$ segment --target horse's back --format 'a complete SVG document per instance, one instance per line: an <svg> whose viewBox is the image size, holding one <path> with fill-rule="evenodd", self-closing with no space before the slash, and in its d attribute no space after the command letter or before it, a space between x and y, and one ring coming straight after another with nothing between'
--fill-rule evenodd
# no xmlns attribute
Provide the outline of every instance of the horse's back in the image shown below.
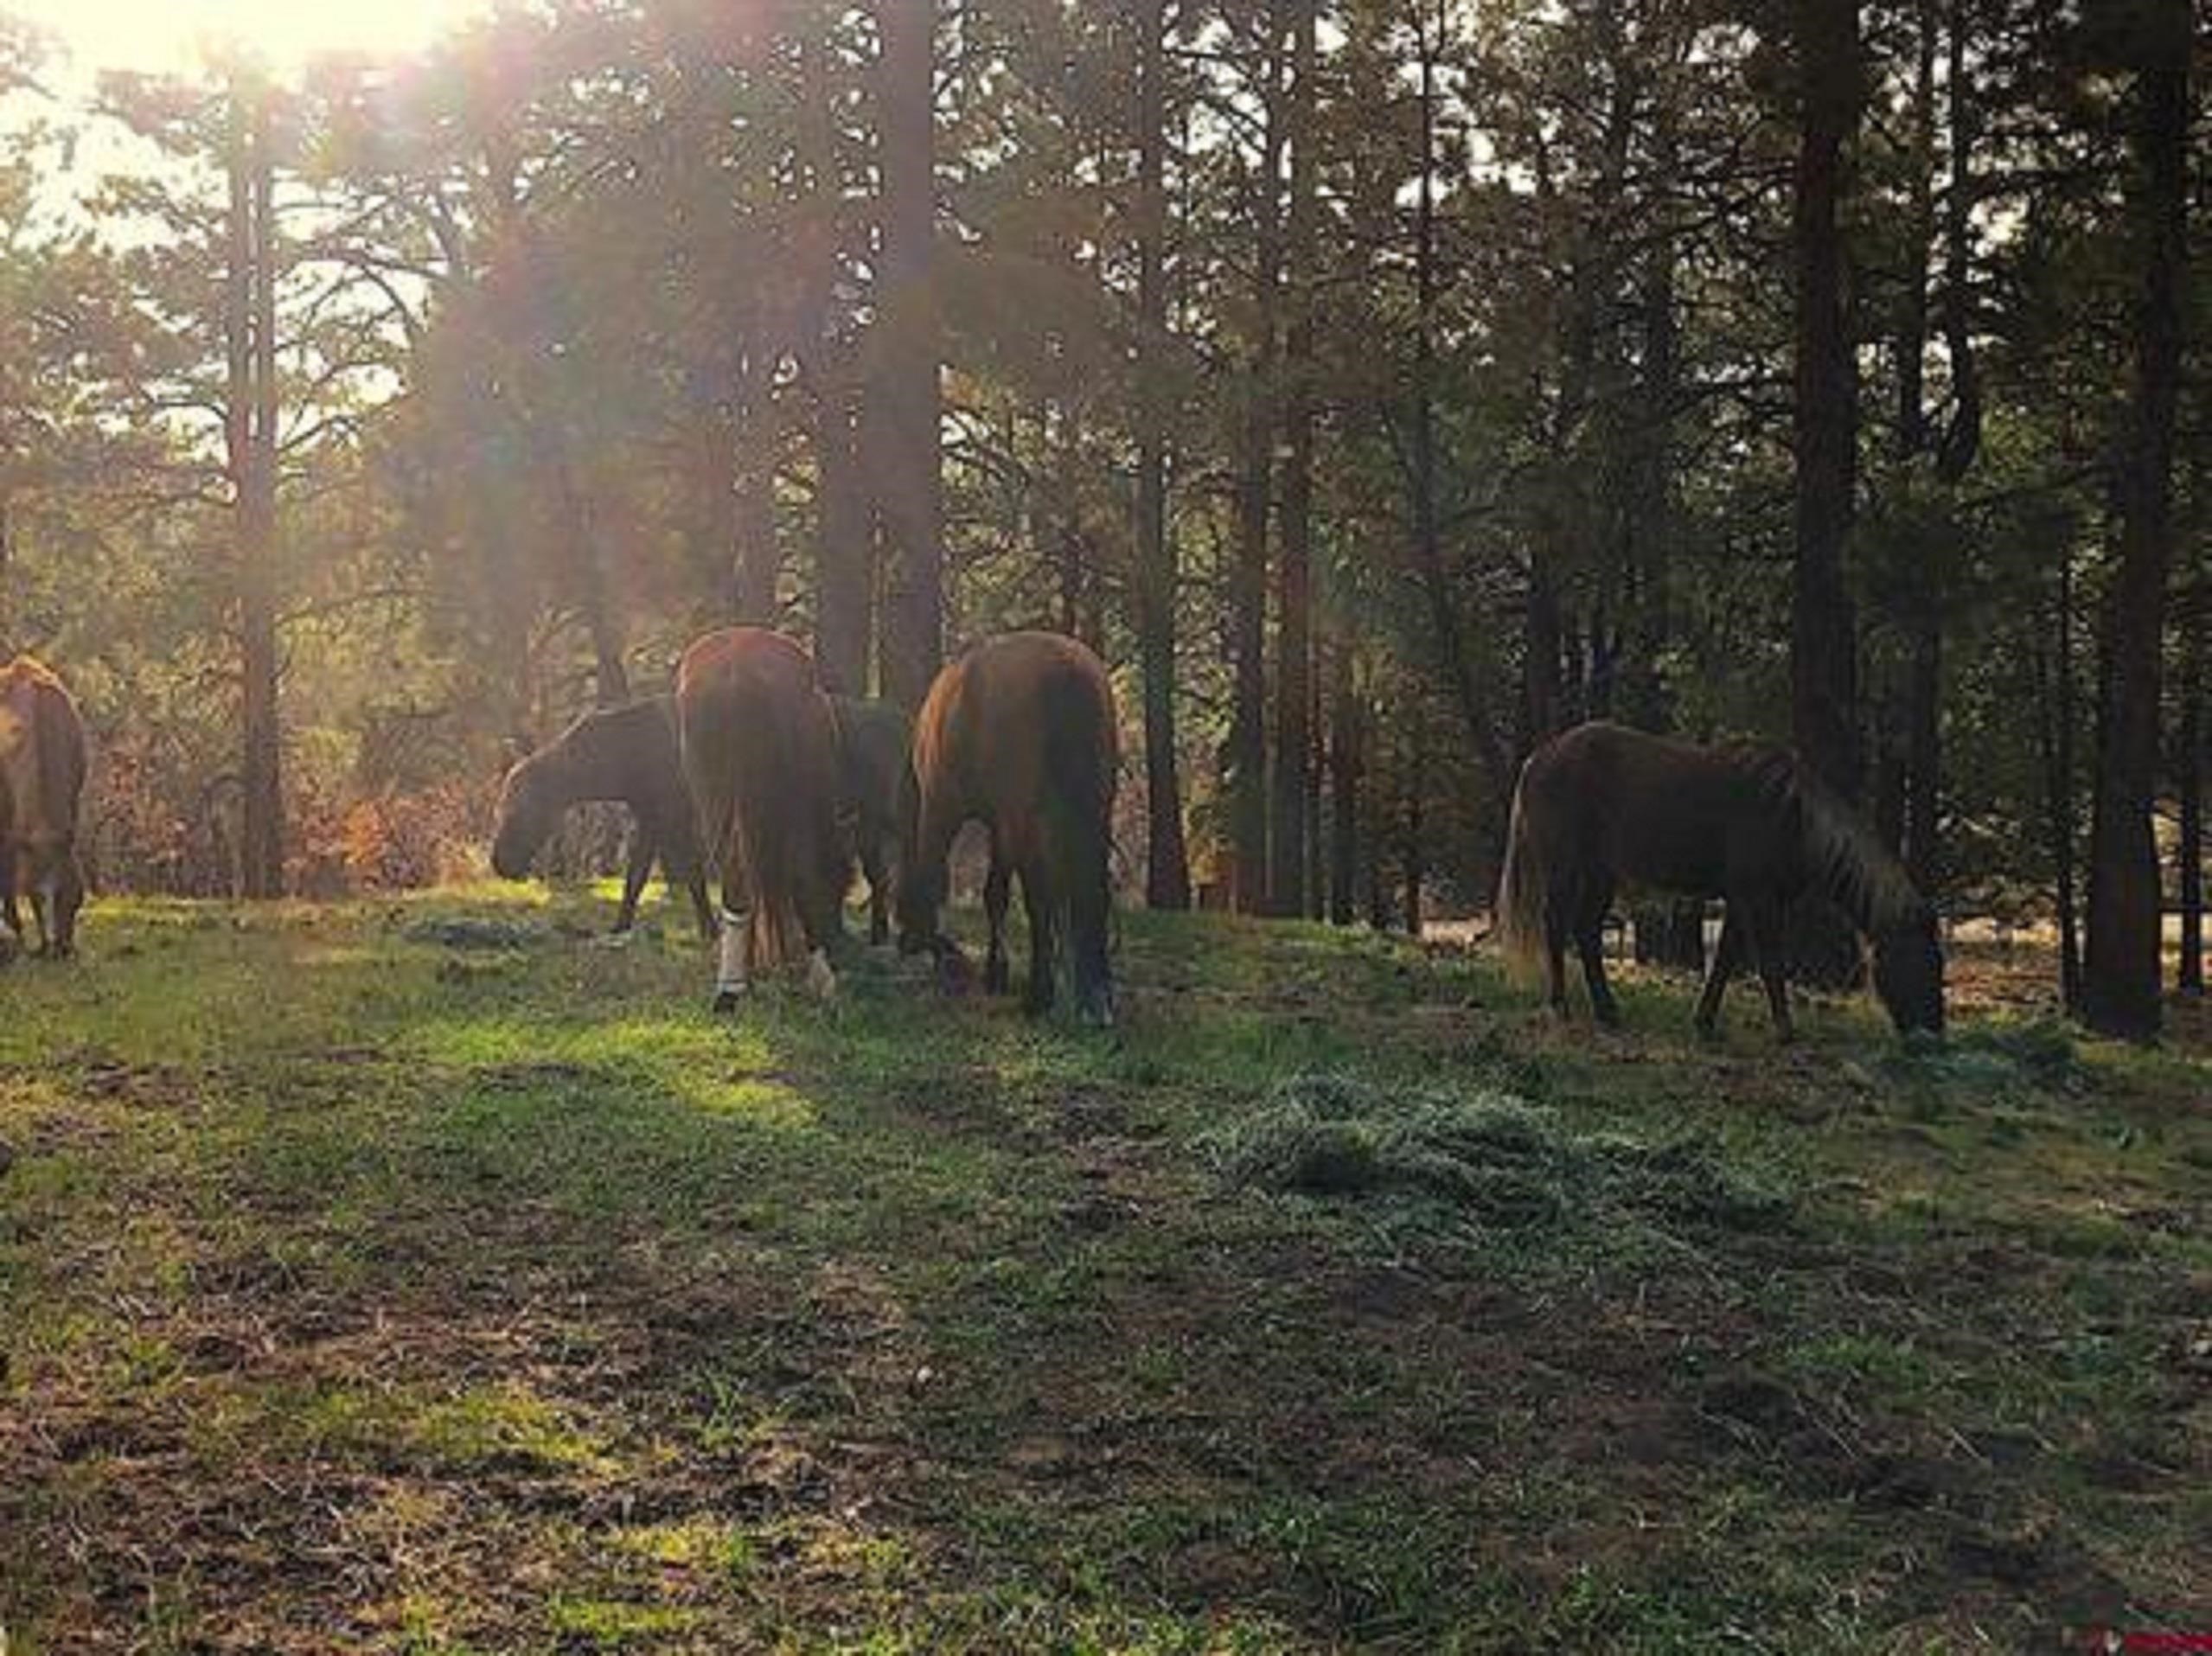
<svg viewBox="0 0 2212 1656"><path fill-rule="evenodd" d="M1626 880L1695 894L1721 894L1746 867L1780 855L1774 828L1793 764L1786 750L1755 744L1710 746L1594 720L1559 734L1531 755L1522 777L1523 798L1538 829Z"/></svg>

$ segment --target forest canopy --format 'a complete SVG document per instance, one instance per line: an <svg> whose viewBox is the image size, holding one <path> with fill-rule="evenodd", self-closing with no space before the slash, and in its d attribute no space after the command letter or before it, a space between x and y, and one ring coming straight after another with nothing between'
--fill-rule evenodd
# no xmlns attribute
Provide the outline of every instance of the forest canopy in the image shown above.
<svg viewBox="0 0 2212 1656"><path fill-rule="evenodd" d="M0 641L56 663L84 706L98 755L86 838L101 886L182 893L312 894L432 881L475 866L503 763L591 707L660 688L688 638L740 618L806 640L833 685L915 703L945 655L996 630L1046 625L1093 642L1115 668L1127 736L1122 879L1152 901L1402 924L1486 901L1518 761L1550 732L1595 716L1689 736L1780 738L1864 809L1948 914L2055 924L2068 1001L2116 1030L2156 1026L2164 911L2182 910L2183 980L2201 972L2206 457L2202 281L2185 255L2205 187L2192 75L2205 56L2189 0L2050 7L2022 0L534 0L467 16L419 50L279 61L247 41L176 74L102 69L21 20L0 29Z"/></svg>

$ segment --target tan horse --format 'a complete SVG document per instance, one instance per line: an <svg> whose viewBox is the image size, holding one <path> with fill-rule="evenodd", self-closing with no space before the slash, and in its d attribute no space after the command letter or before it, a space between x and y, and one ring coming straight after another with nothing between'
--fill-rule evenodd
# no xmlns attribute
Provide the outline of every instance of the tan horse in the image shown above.
<svg viewBox="0 0 2212 1656"><path fill-rule="evenodd" d="M1052 1004L1056 937L1064 930L1070 946L1073 995L1081 1016L1098 1025L1111 1024L1116 1011L1109 954L1110 818L1117 780L1118 740L1112 694L1103 662L1079 642L1056 633L1021 631L982 643L938 674L915 721L908 804L907 864L899 884L900 949L910 953L928 949L956 969L959 952L938 927L951 841L965 822L981 820L990 834L991 866L984 893L990 938L985 987L998 993L1008 987L1003 924L1013 874L1021 878L1032 958L1024 1004L1035 1013Z"/></svg>
<svg viewBox="0 0 2212 1656"><path fill-rule="evenodd" d="M1746 952L1756 958L1780 1038L1793 1034L1785 981L1784 911L1800 894L1814 891L1832 898L1873 941L1875 988L1899 1031L1943 1028L1942 962L1933 908L1870 829L1786 749L1755 744L1708 748L1596 721L1562 732L1529 756L1518 783L1496 908L1501 941L1510 956L1544 962L1550 1006L1566 1012L1565 946L1576 945L1597 1019L1610 1026L1619 1014L1603 969L1601 928L1619 882L1726 900L1723 928L1696 1014L1700 1033L1712 1033L1728 978Z"/></svg>
<svg viewBox="0 0 2212 1656"><path fill-rule="evenodd" d="M686 649L677 669L675 697L681 755L706 856L719 873L725 915L715 1001L718 1011L734 1008L754 969L791 959L803 944L811 984L825 996L835 988L828 955L844 945L841 908L850 876L851 857L838 821L839 751L834 715L810 657L790 639L761 628L735 627L706 635Z"/></svg>
<svg viewBox="0 0 2212 1656"><path fill-rule="evenodd" d="M14 943L22 936L18 895L28 895L40 930L39 954L65 957L74 952L77 917L86 892L76 847L80 802L87 768L85 732L75 704L59 678L38 661L21 655L0 673L0 913Z"/></svg>

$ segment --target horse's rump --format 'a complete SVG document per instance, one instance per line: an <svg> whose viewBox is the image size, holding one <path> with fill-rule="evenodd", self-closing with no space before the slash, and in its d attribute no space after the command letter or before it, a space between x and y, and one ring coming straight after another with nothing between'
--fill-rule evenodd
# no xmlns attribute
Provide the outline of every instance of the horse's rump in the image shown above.
<svg viewBox="0 0 2212 1656"><path fill-rule="evenodd" d="M1103 662L1079 642L1055 633L1022 631L981 643L939 675L916 719L912 745L911 846L919 864L916 924L934 924L935 905L942 898L943 854L961 822L979 818L990 828L996 864L1020 873L1031 900L1064 925L1073 962L1077 997L1092 1016L1111 1018L1111 992L1106 948L1110 905L1108 871L1112 807L1118 776L1118 736L1111 688Z"/></svg>
<svg viewBox="0 0 2212 1656"><path fill-rule="evenodd" d="M0 673L0 784L7 790L6 831L10 841L28 850L74 845L86 766L86 735L75 704L59 678L33 657L19 656Z"/></svg>
<svg viewBox="0 0 2212 1656"><path fill-rule="evenodd" d="M0 673L0 887L10 930L19 924L14 900L20 892L32 897L45 947L64 955L73 950L76 917L84 898L84 880L76 850L80 805L86 770L86 736L75 703L56 675L30 656L19 656Z"/></svg>
<svg viewBox="0 0 2212 1656"><path fill-rule="evenodd" d="M837 822L838 751L833 716L810 659L791 641L764 629L738 627L709 634L688 647L679 667L675 695L684 769L690 783L703 853L722 874L726 906L741 892L749 897L750 951L756 964L784 960L826 943L835 931L850 866Z"/></svg>

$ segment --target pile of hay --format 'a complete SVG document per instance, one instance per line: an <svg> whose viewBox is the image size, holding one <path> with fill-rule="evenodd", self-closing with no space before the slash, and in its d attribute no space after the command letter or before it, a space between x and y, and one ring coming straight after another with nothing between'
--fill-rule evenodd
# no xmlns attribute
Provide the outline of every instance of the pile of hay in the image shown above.
<svg viewBox="0 0 2212 1656"><path fill-rule="evenodd" d="M1392 1194L1444 1204L1485 1225L1513 1228L1642 1218L1741 1229L1771 1225L1787 1214L1788 1199L1747 1176L1694 1140L1648 1142L1623 1135L1575 1133L1552 1110L1494 1090L1462 1094L1389 1091L1340 1076L1318 1075L1286 1079L1256 1113L1213 1135L1207 1144L1217 1171L1231 1186L1333 1197Z"/></svg>

